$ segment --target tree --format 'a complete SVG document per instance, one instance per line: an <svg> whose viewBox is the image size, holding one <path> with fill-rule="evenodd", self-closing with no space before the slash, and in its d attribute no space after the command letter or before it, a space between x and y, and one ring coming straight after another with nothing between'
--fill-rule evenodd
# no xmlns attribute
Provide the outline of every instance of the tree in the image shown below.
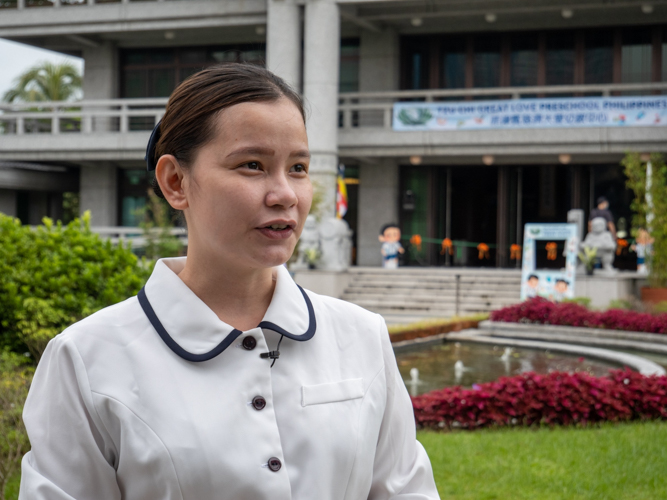
<svg viewBox="0 0 667 500"><path fill-rule="evenodd" d="M69 62L64 62L57 64L49 62L42 62L32 67L16 78L14 86L4 94L3 100L8 102L68 101L78 96L82 85L82 77L75 65Z"/></svg>
<svg viewBox="0 0 667 500"><path fill-rule="evenodd" d="M667 165L664 158L661 154L653 153L648 161L638 153L627 153L622 162L627 179L626 186L634 192L635 198L630 205L634 213L633 220L633 231L643 228L648 229L653 241L653 251L648 260L649 274L648 278L650 286L656 288L667 287L667 198L665 194L667 190ZM647 185L647 164L649 160L651 164L651 173L650 180Z"/></svg>

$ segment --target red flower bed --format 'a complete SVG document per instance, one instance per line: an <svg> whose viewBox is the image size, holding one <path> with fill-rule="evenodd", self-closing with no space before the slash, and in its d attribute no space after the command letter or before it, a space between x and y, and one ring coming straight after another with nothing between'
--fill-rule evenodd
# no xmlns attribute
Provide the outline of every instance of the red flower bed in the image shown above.
<svg viewBox="0 0 667 500"><path fill-rule="evenodd" d="M536 323L569 326L600 328L655 333L667 333L667 314L653 314L615 309L604 311L592 311L576 303L554 303L542 298L534 298L518 304L497 310L491 313L490 319L494 321L511 322Z"/></svg>
<svg viewBox="0 0 667 500"><path fill-rule="evenodd" d="M511 377L504 377L494 382L477 385L472 389L464 389L458 386L435 391L412 398L416 421L419 426L433 428L462 428L473 429L494 426L533 425L537 424L558 425L582 424L609 421L624 421L638 419L667 419L667 376L645 376L625 368L625 370L612 370L607 377L595 377L585 373L574 373L554 372L547 375L527 373Z"/></svg>

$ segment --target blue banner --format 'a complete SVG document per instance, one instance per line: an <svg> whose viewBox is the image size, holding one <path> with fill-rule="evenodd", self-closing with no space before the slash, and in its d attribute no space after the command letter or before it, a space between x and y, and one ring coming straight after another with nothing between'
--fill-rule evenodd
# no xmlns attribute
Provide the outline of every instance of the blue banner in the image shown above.
<svg viewBox="0 0 667 500"><path fill-rule="evenodd" d="M667 96L648 96L642 97L568 98L500 100L488 101L399 102L394 104L393 115L393 129L397 131L509 129L532 128L543 128L667 126Z"/></svg>

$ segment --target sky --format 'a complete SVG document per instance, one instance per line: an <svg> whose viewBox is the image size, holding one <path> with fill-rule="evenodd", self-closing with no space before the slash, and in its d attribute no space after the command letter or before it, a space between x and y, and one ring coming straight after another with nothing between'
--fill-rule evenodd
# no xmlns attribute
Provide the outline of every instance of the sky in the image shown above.
<svg viewBox="0 0 667 500"><path fill-rule="evenodd" d="M0 39L0 98L11 87L15 78L25 71L39 62L46 61L57 63L68 60L74 63L83 73L83 59L70 56L47 50L35 48L27 45Z"/></svg>

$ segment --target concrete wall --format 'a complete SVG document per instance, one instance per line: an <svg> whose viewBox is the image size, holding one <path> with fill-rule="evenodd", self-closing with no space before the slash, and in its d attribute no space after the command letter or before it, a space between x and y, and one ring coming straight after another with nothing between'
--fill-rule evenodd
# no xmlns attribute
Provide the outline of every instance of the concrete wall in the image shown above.
<svg viewBox="0 0 667 500"><path fill-rule="evenodd" d="M16 191L7 189L0 189L0 213L10 216L14 217L16 216L17 202Z"/></svg>
<svg viewBox="0 0 667 500"><path fill-rule="evenodd" d="M116 226L118 222L117 196L117 167L112 164L99 163L99 165L87 166L82 166L80 172L80 209L81 213L87 210L91 210L91 224L95 226Z"/></svg>
<svg viewBox="0 0 667 500"><path fill-rule="evenodd" d="M363 92L370 91L386 91L399 89L399 38L395 28L385 27L380 33L362 29L360 40L359 90Z"/></svg>
<svg viewBox="0 0 667 500"><path fill-rule="evenodd" d="M369 164L365 163L360 166L359 197L359 211L357 245L357 263L361 266L380 266L382 262L378 237L380 229L385 223L398 222L399 168L395 160L391 159L384 159L375 164Z"/></svg>

